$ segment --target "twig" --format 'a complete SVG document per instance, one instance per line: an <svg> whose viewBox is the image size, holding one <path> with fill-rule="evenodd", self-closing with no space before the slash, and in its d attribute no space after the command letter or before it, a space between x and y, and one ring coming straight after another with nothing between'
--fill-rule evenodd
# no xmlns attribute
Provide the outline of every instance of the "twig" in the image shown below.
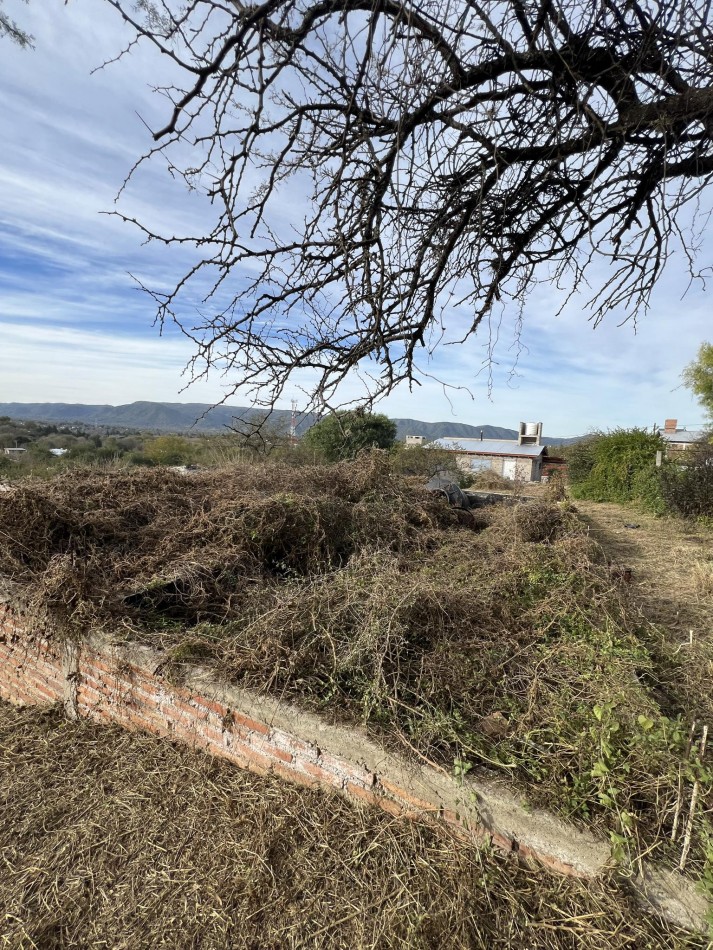
<svg viewBox="0 0 713 950"><path fill-rule="evenodd" d="M676 806L671 833L671 841L675 843L677 834L679 820L683 797L683 773L680 765L678 778ZM696 726L696 720L694 719L691 724L685 754L685 761L688 761Z"/></svg>
<svg viewBox="0 0 713 950"><path fill-rule="evenodd" d="M688 821L684 838L683 847L679 864L679 870L684 870L690 848L692 831L695 811L697 803L699 791L699 784L697 779L694 783L691 798Z"/></svg>
<svg viewBox="0 0 713 950"><path fill-rule="evenodd" d="M688 819L679 868L682 871L685 867L691 843L691 839L696 807L699 793L699 783L697 778L694 782L692 793ZM708 726L704 724L699 747L699 762L702 762L706 746L708 730Z"/></svg>

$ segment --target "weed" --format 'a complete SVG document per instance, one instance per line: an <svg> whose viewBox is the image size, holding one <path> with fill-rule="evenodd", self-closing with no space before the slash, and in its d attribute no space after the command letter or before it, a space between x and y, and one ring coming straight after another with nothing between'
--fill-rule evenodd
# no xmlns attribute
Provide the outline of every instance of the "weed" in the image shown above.
<svg viewBox="0 0 713 950"><path fill-rule="evenodd" d="M170 676L180 676L181 663L209 663L227 680L359 722L393 746L443 765L496 770L519 782L529 798L606 828L619 849L655 847L677 858L669 842L676 802L697 783L701 809L711 808L711 780L703 764L686 755L687 728L680 712L662 708L655 684L661 665L651 639L570 505L532 502L488 511L488 523L477 532L441 501L391 478L386 457L376 454L351 464L301 470L269 466L185 477L152 470L106 475L83 473L54 482L30 483L13 491L12 504L0 497L0 520L4 534L0 567L45 607L57 624L78 634L90 626L116 624L168 650ZM690 866L703 868L703 820L694 820Z"/></svg>

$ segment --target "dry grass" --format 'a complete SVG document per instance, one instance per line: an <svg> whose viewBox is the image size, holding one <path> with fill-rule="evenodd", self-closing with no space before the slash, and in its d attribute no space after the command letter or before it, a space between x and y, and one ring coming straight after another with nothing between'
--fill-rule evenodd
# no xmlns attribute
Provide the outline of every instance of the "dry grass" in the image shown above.
<svg viewBox="0 0 713 950"><path fill-rule="evenodd" d="M612 503L577 502L577 506L594 537L612 561L631 568L630 606L639 616L642 632L655 659L658 689L665 695L667 704L713 726L713 553L713 530L703 525L672 518L661 518Z"/></svg>
<svg viewBox="0 0 713 950"><path fill-rule="evenodd" d="M458 516L425 492L402 486L391 477L386 456L376 453L359 464L299 469L275 465L238 466L220 473L202 473L189 477L164 469L101 472L78 470L50 480L27 480L0 499L0 572L26 587L38 609L44 605L56 625L70 632L112 621L139 628L157 619L179 621L185 625L232 616L255 585L266 587L291 577L316 575L339 567L364 546L382 546L396 552L428 544L434 529L458 524Z"/></svg>
<svg viewBox="0 0 713 950"><path fill-rule="evenodd" d="M377 453L352 464L303 469L269 466L244 466L188 478L163 470L126 473L74 473L55 480L25 483L0 502L0 570L24 587L29 601L65 635L78 636L89 626L120 628L168 652L176 676L185 662L210 664L229 681L289 698L329 716L362 722L383 740L446 766L496 769L520 783L528 798L605 828L633 851L649 848L678 861L679 844L669 841L675 811L697 780L701 810L713 807L710 773L687 754L688 717L710 704L710 675L704 667L686 666L690 699L670 687L677 658L660 647L625 585L569 507L538 499L506 508L463 514L390 474L387 457ZM707 859L704 829L697 812L689 869L701 870Z"/></svg>
<svg viewBox="0 0 713 950"><path fill-rule="evenodd" d="M713 597L713 561L709 560L704 561L700 560L694 560L692 566L691 573L693 590L698 597L703 599L708 604Z"/></svg>
<svg viewBox="0 0 713 950"><path fill-rule="evenodd" d="M660 920L645 917L615 881L579 882L520 867L506 857L460 844L441 830L350 805L335 795L292 788L277 780L258 779L218 761L153 738L86 723L68 723L57 711L17 710L0 703L0 946L5 950L59 950L63 948L259 950L294 948L402 948L487 948L609 950L702 948L706 942L671 930Z"/></svg>
<svg viewBox="0 0 713 950"><path fill-rule="evenodd" d="M513 492L515 488L514 482L510 479L504 477L491 469L489 470L483 470L472 473L472 481L469 489L476 491L497 491L507 493Z"/></svg>

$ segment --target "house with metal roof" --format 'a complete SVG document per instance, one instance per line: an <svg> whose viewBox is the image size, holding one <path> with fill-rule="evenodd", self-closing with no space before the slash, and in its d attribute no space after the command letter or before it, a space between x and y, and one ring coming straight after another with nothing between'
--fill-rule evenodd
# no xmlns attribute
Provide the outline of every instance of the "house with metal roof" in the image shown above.
<svg viewBox="0 0 713 950"><path fill-rule="evenodd" d="M704 433L699 430L689 430L685 427L679 428L677 419L667 419L664 424L664 428L659 433L666 443L667 454L689 449L693 444L698 442L704 437Z"/></svg>
<svg viewBox="0 0 713 950"><path fill-rule="evenodd" d="M458 465L461 469L474 473L491 470L506 478L523 481L541 481L543 460L547 457L547 446L541 444L542 432L542 423L523 423L519 427L518 440L505 440L443 437L435 440L432 446L454 453Z"/></svg>

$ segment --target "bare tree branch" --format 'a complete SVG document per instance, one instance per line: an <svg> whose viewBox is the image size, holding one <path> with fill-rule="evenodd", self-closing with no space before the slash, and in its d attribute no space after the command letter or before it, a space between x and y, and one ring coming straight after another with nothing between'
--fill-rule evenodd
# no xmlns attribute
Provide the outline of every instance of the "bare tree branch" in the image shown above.
<svg viewBox="0 0 713 950"><path fill-rule="evenodd" d="M7 37L18 45L23 48L34 48L34 37L28 33L2 9L4 0L0 0L0 38ZM24 0L26 4L30 0Z"/></svg>
<svg viewBox="0 0 713 950"><path fill-rule="evenodd" d="M170 293L154 293L160 321L174 320L195 343L194 375L219 366L268 405L280 397L289 379L303 370L312 374L314 403L329 404L355 369L366 375L373 399L419 378L419 358L449 334L459 339L476 331L497 303L520 307L543 279L573 290L586 276L594 283L590 307L596 322L612 309L627 317L644 311L667 262L669 243L680 238L683 208L696 205L713 178L713 35L709 2L523 0L266 0L262 3L142 0L137 11L125 0L107 0L137 34L185 72L185 87L162 89L174 105L147 158L161 153L192 187L204 187L216 207L212 231L196 235L162 234L139 222L147 238L196 248L196 264ZM186 303L191 285L209 279L205 318L196 322ZM458 323L448 305L455 298L468 324ZM284 212L302 206L301 220Z"/></svg>

